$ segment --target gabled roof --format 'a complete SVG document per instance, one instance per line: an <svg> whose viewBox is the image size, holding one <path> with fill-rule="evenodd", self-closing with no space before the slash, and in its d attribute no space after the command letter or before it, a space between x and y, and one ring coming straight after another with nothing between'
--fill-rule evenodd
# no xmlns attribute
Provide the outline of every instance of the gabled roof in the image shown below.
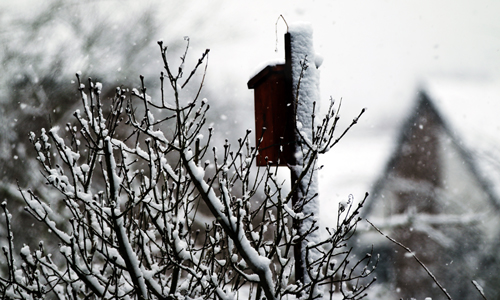
<svg viewBox="0 0 500 300"><path fill-rule="evenodd" d="M476 90L471 88L467 94L463 89L465 85L458 85L447 82L429 82L417 94L416 104L405 122L401 128L395 149L388 161L384 171L376 181L371 191L371 195L362 214L369 215L390 173L394 170L396 162L402 154L403 145L410 139L409 134L413 127L417 126L417 120L422 113L431 114L436 123L449 137L460 153L460 158L479 183L488 196L491 203L496 209L500 209L500 163L496 167L491 165L491 161L494 157L495 151L500 162L500 88L497 95L493 92L482 94L483 98L479 99L468 94ZM481 109L490 112L495 110L499 112L499 117L494 119L482 118ZM494 135L495 127L498 134L492 139L483 140ZM468 107L464 112L463 107ZM490 128L483 130L485 126Z"/></svg>
<svg viewBox="0 0 500 300"><path fill-rule="evenodd" d="M474 165L476 174L487 187L491 195L498 199L500 194L500 78L495 80L452 78L434 78L426 79L417 91L423 91L442 121L446 129L457 145L467 154L469 162ZM388 114L392 120L386 124L395 124L390 127L381 128L365 126L362 121L336 146L325 156L320 158L320 163L326 166L319 172L320 180L320 197L323 208L320 213L320 219L323 226L330 226L336 219L336 202L347 198L349 194L353 194L355 202L361 200L366 192L370 192L369 203L374 195L375 187L385 172L400 139L402 129L409 121L403 123L400 117ZM414 109L408 111L405 119L409 120L414 113ZM401 101L409 100L414 102L420 98L414 99L401 99ZM412 108L417 107L415 102Z"/></svg>
<svg viewBox="0 0 500 300"><path fill-rule="evenodd" d="M439 78L435 77L426 79L417 90L423 92L431 103L434 110L442 121L444 127L467 158L468 163L474 166L475 173L487 187L489 194L498 200L500 193L500 80L474 80L459 78ZM353 194L356 202L361 200L365 192L371 192L367 202L374 198L373 193L386 171L400 141L402 128L408 125L409 120L414 113L413 109L407 112L406 122L400 122L401 118L395 117L393 122L394 126L383 129L364 126L362 122L351 132L325 157L320 157L320 163L325 165L320 174L320 195L322 206L330 209L322 209L320 219L324 226L329 226L331 221L336 219L336 207L332 207L330 203L346 199L349 194ZM414 99L405 99L414 101L420 99L420 95ZM392 117L389 111L387 117ZM416 102L412 108L416 107Z"/></svg>
<svg viewBox="0 0 500 300"><path fill-rule="evenodd" d="M460 148L467 152L478 176L486 183L496 199L500 199L500 80L481 80L449 79L435 78L425 83L424 88L440 113L450 135L454 137Z"/></svg>

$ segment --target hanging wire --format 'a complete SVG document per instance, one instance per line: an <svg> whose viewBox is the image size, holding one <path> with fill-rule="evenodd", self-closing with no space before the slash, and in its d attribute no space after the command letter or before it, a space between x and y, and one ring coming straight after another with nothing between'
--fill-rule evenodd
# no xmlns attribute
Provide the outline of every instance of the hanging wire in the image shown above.
<svg viewBox="0 0 500 300"><path fill-rule="evenodd" d="M288 24L285 19L283 15L281 13L277 20L275 24L275 28L276 42L275 52L278 52L278 33L277 28L279 20L282 19L285 24L287 28L287 33L289 29L289 28Z"/></svg>

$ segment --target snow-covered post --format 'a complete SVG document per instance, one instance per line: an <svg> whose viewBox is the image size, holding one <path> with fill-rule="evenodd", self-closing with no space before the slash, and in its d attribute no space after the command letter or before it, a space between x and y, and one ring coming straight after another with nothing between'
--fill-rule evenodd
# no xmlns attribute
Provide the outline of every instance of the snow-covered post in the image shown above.
<svg viewBox="0 0 500 300"><path fill-rule="evenodd" d="M307 268L308 262L314 260L318 253L312 250L306 251L309 243L317 244L320 238L318 230L315 230L317 218L319 214L318 183L316 168L317 149L314 145L314 116L315 106L319 101L319 72L316 66L316 55L314 51L312 38L313 32L312 27L308 24L300 23L289 26L290 44L289 51L286 62L290 64L293 98L295 109L296 126L295 149L295 165L290 165L292 184L294 190L293 201L294 208L303 214L305 218L301 220L295 220L294 227L302 238L297 244L294 249L296 263L295 268L296 280L306 284L311 282Z"/></svg>
<svg viewBox="0 0 500 300"><path fill-rule="evenodd" d="M293 226L297 235L294 241L295 273L295 280L304 284L311 283L308 268L312 270L312 264L306 263L313 261L317 253L316 248L320 237L317 231L316 220L319 209L317 193L317 176L315 170L318 153L326 152L331 143L333 130L326 130L329 121L335 115L331 109L320 130L314 127L315 109L319 99L319 73L317 69L322 60L314 53L312 41L312 29L310 25L302 23L290 26L288 31L285 35L285 64L270 64L249 80L248 87L255 90L256 139L259 150L257 166L288 166L291 170L292 191L287 199L291 198L296 215ZM319 271L316 264L315 271ZM309 242L311 247L307 248Z"/></svg>

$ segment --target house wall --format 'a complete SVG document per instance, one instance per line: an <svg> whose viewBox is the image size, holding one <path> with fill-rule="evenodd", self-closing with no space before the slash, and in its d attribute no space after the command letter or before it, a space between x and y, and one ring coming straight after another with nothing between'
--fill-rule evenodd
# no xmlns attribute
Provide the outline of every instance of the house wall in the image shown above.
<svg viewBox="0 0 500 300"><path fill-rule="evenodd" d="M469 295L467 299L482 299L469 282L473 280L479 282L487 293L488 299L500 299L499 283L500 265L498 258L498 252L500 221L499 212L490 195L482 188L484 184L474 173L467 161L470 157L464 157L458 145L448 136L443 136L441 141L442 147L442 163L444 171L443 186L438 203L447 215L440 219L443 234L451 240L452 244L446 248L450 259L455 259L448 269L448 274L454 275L450 285L461 294Z"/></svg>

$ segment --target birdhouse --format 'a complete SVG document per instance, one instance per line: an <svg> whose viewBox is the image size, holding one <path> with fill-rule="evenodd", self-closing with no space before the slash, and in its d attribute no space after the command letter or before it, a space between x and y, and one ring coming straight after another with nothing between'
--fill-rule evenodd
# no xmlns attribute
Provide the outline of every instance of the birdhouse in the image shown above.
<svg viewBox="0 0 500 300"><path fill-rule="evenodd" d="M259 152L257 159L257 166L265 166L269 164L276 166L285 166L288 164L294 164L294 143L295 133L294 118L295 114L294 110L291 81L291 66L289 56L289 51L285 50L287 59L285 64L269 65L248 81L248 89L254 89L255 125L256 141ZM287 39L289 47L289 37L285 36L285 48L287 48Z"/></svg>

